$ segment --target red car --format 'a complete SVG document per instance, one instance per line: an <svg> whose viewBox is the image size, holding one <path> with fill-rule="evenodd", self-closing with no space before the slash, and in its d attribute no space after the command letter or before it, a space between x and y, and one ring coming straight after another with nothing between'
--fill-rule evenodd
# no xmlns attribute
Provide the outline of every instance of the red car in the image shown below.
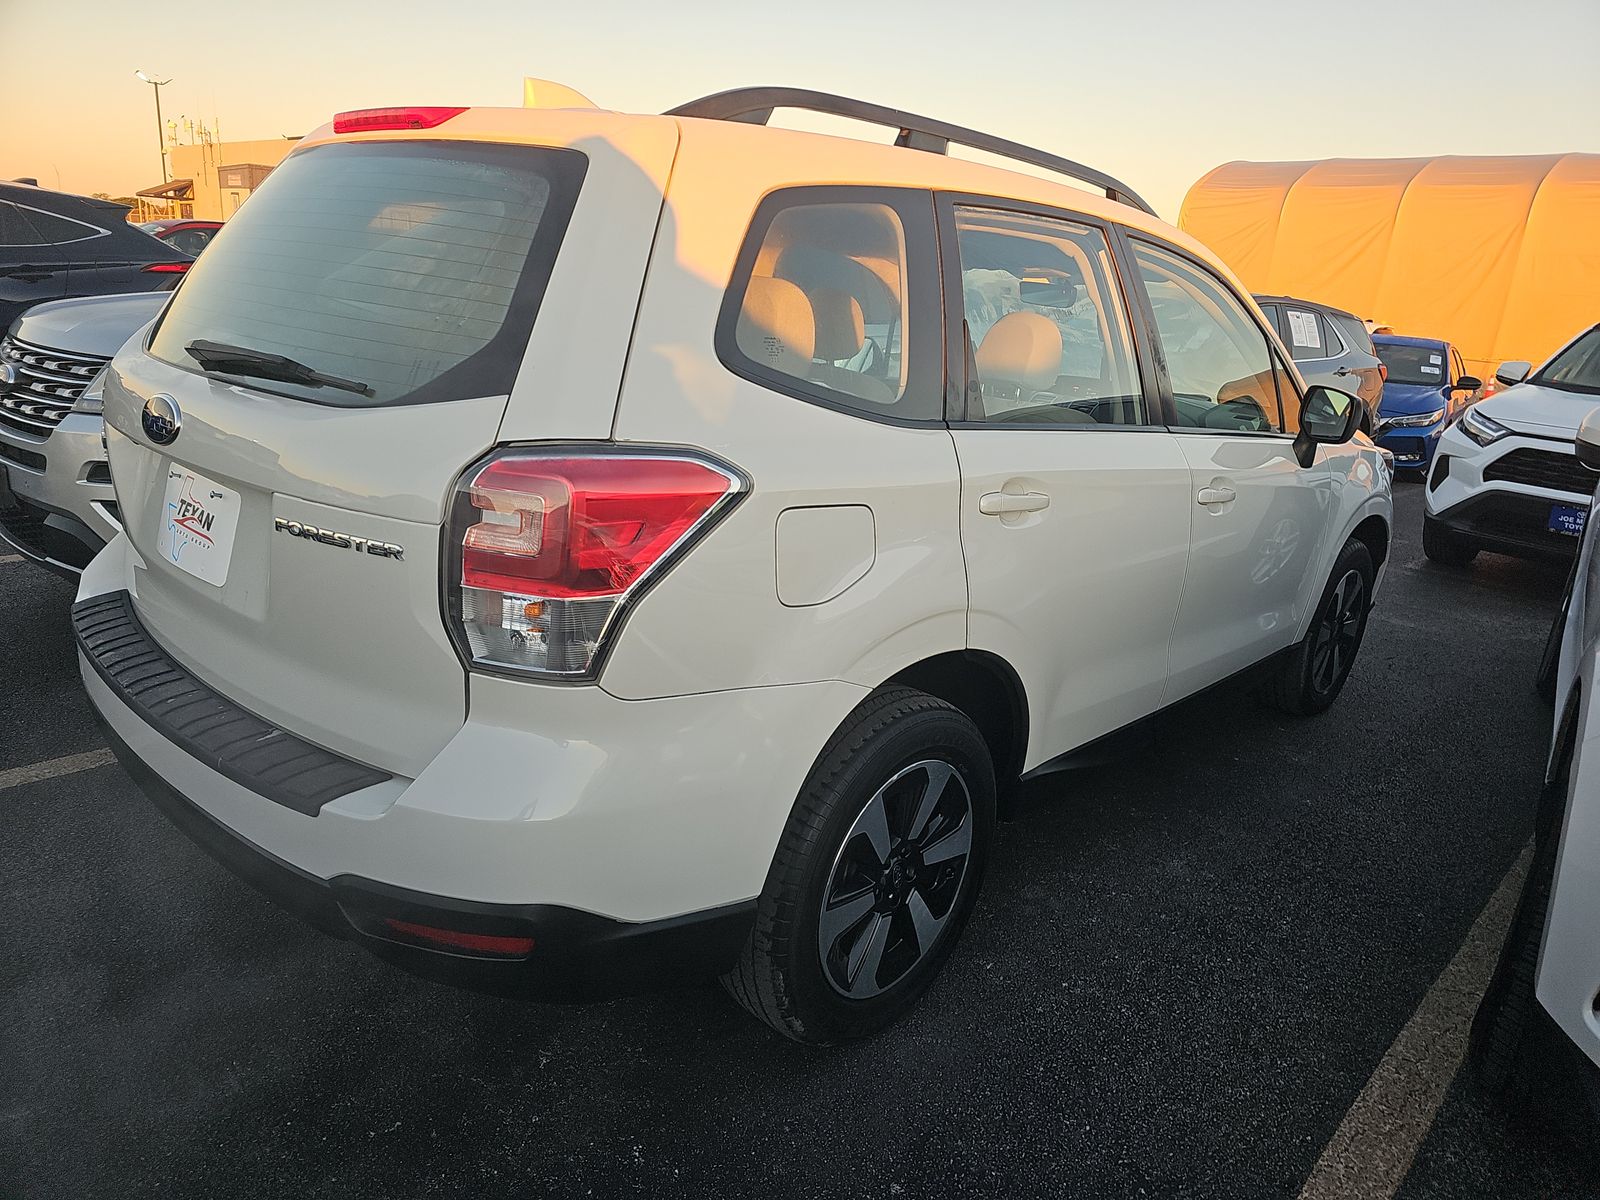
<svg viewBox="0 0 1600 1200"><path fill-rule="evenodd" d="M220 221L186 218L176 218L151 221L140 223L138 228L158 238L184 253L197 257L209 243L224 223Z"/></svg>

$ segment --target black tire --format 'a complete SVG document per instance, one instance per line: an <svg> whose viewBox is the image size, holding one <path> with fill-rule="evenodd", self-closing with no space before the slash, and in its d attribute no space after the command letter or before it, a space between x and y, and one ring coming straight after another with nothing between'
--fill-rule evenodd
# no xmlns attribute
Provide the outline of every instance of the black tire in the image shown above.
<svg viewBox="0 0 1600 1200"><path fill-rule="evenodd" d="M1423 551L1429 560L1444 566L1459 568L1467 567L1478 555L1479 549L1464 538L1425 516L1423 528Z"/></svg>
<svg viewBox="0 0 1600 1200"><path fill-rule="evenodd" d="M1564 602L1554 619L1544 648L1535 682L1535 692L1548 706L1555 703L1560 652L1568 613Z"/></svg>
<svg viewBox="0 0 1600 1200"><path fill-rule="evenodd" d="M909 688L895 687L876 693L859 705L824 747L795 804L770 869L752 932L736 967L721 980L732 997L751 1014L794 1041L823 1046L870 1035L892 1022L914 1003L943 966L974 906L995 823L996 785L988 747L971 719L943 701ZM879 856L877 840L862 831L874 804L885 816L891 854ZM936 848L960 843L965 826L966 854L932 862ZM935 908L943 914L926 947L918 935ZM822 929L835 913L826 963ZM873 906L857 919L846 915L870 897ZM949 767L954 774L935 786L935 774ZM914 824L926 809L920 843ZM828 901L854 887L854 899ZM876 965L871 979L864 977L868 960Z"/></svg>
<svg viewBox="0 0 1600 1200"><path fill-rule="evenodd" d="M1563 747L1563 766L1542 794L1535 832L1535 852L1492 978L1473 1020L1469 1042L1469 1057L1477 1084L1498 1099L1525 1103L1548 1082L1551 1069L1559 1065L1559 1033L1552 1030L1534 995L1539 954L1547 920L1569 780L1570 748Z"/></svg>
<svg viewBox="0 0 1600 1200"><path fill-rule="evenodd" d="M1260 695L1267 704L1293 716L1311 716L1327 710L1339 696L1358 655L1369 615L1375 572L1369 551L1361 541L1351 537L1342 548L1319 599L1308 632L1301 641L1270 664ZM1349 608L1352 576L1359 580L1359 593Z"/></svg>

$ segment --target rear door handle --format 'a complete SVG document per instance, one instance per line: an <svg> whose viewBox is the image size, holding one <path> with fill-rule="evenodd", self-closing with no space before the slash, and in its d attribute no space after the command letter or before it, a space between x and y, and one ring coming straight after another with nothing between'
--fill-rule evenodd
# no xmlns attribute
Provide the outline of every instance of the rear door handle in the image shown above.
<svg viewBox="0 0 1600 1200"><path fill-rule="evenodd" d="M1231 487L1208 487L1199 490L1196 498L1198 503L1202 505L1225 504L1236 500L1236 492Z"/></svg>
<svg viewBox="0 0 1600 1200"><path fill-rule="evenodd" d="M1050 498L1043 493L1033 492L1022 494L1015 494L1002 492L992 492L980 496L979 509L983 515L999 516L1018 513L1038 512L1049 506Z"/></svg>

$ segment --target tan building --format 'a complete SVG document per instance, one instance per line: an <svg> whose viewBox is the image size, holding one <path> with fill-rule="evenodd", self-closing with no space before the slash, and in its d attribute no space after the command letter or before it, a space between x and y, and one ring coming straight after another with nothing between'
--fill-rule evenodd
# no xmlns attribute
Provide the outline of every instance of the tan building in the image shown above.
<svg viewBox="0 0 1600 1200"><path fill-rule="evenodd" d="M275 166L298 144L298 138L273 139L236 142L205 141L189 145L178 145L168 148L170 182L139 191L140 203L130 219L141 220L179 216L226 221Z"/></svg>

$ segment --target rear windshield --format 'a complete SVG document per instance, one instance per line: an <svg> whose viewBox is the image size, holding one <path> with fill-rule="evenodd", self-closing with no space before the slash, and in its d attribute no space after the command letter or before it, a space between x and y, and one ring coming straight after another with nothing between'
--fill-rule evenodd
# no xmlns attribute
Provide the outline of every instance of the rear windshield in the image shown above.
<svg viewBox="0 0 1600 1200"><path fill-rule="evenodd" d="M1388 382L1407 385L1426 384L1441 386L1448 381L1448 370L1443 349L1424 346L1377 343L1375 347L1378 358L1388 369Z"/></svg>
<svg viewBox="0 0 1600 1200"><path fill-rule="evenodd" d="M231 220L188 274L152 338L150 354L173 365L199 371L201 365L189 348L198 341L291 360L319 376L344 381L352 387L265 378L213 362L211 373L237 379L251 387L325 404L352 407L426 403L506 393L512 384L583 177L587 159L577 151L452 142L379 142L324 145L296 153L285 160Z"/></svg>
<svg viewBox="0 0 1600 1200"><path fill-rule="evenodd" d="M1587 332L1560 353L1533 377L1533 381L1560 389L1589 394L1600 393L1600 327Z"/></svg>

